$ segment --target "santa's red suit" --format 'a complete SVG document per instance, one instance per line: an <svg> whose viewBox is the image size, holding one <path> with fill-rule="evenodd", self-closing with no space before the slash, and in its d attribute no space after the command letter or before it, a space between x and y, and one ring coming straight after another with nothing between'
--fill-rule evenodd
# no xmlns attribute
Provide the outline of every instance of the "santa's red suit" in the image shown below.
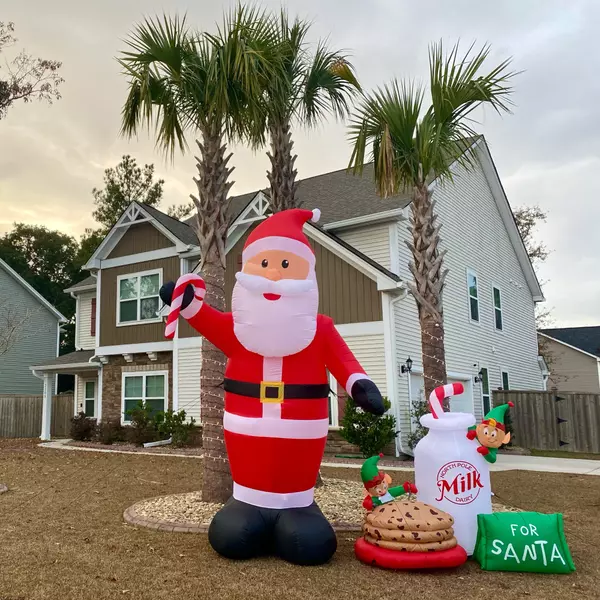
<svg viewBox="0 0 600 600"><path fill-rule="evenodd" d="M294 209L275 214L264 221L247 237L242 256L244 267L234 289L231 313L222 313L204 303L205 286L200 276L193 274L185 275L167 289L161 289L161 295L171 306L166 329L167 337L173 338L179 315L183 316L199 333L224 352L228 359L225 376L224 436L234 484L233 497L240 505L226 505L213 520L209 534L212 545L224 556L247 559L267 544L265 530L279 543L278 553L289 560L303 564L318 564L327 560L335 550L335 534L312 499L328 432L328 371L364 409L381 415L384 409L380 393L360 365L336 329L331 318L317 314L318 292L315 271L315 256L301 228L317 211ZM259 515L248 511L253 507L263 510ZM280 541L294 539L296 544Z"/></svg>

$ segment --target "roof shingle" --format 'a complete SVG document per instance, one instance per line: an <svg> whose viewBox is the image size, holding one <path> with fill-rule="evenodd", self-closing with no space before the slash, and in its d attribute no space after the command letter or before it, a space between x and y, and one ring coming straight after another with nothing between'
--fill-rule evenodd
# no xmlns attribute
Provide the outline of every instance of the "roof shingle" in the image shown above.
<svg viewBox="0 0 600 600"><path fill-rule="evenodd" d="M600 326L589 326L587 327L558 328L540 329L540 332L559 341L563 342L590 354L600 357Z"/></svg>

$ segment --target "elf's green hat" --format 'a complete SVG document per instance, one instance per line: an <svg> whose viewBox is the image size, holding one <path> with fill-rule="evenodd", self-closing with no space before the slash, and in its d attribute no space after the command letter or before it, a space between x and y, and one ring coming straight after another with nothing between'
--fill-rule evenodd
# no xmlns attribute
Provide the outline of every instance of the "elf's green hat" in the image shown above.
<svg viewBox="0 0 600 600"><path fill-rule="evenodd" d="M503 431L505 431L504 421L506 413L509 408L514 406L514 402L508 402L507 404L503 404L495 407L486 414L484 419L481 423L491 425Z"/></svg>
<svg viewBox="0 0 600 600"><path fill-rule="evenodd" d="M378 462L381 457L383 457L383 453L366 459L361 468L361 478L366 489L369 489L377 485L384 480L385 474L378 470Z"/></svg>

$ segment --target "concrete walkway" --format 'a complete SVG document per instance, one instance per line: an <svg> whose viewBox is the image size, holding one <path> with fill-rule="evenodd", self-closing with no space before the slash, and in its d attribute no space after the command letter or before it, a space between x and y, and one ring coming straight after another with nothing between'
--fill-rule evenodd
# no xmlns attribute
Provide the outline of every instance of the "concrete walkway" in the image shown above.
<svg viewBox="0 0 600 600"><path fill-rule="evenodd" d="M490 471L503 471L518 470L561 473L600 476L600 461L583 459L552 458L546 457L500 454L496 464L490 466ZM91 452L116 453L137 455L164 456L199 459L203 456L172 453L142 452L89 448L65 445L72 440L62 439L48 442L39 443L39 447L67 450ZM322 462L321 467L360 469L361 463ZM385 466L385 471L414 471L412 467L404 467Z"/></svg>

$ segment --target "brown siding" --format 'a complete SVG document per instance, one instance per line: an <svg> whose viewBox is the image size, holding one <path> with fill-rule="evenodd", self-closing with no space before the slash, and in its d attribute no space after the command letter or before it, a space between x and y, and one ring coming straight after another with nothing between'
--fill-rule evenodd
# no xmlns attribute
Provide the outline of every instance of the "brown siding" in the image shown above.
<svg viewBox="0 0 600 600"><path fill-rule="evenodd" d="M339 257L315 242L311 241L316 257L316 270L320 293L319 312L330 316L338 324L343 324L376 321L383 320L381 299L375 282L355 269ZM241 255L243 246L250 231L231 249L227 256L227 267L225 281L225 290L228 311L230 309L231 296L235 280L235 273L241 269Z"/></svg>
<svg viewBox="0 0 600 600"><path fill-rule="evenodd" d="M112 251L107 258L114 258L132 255L144 252L166 248L173 246L173 243L160 232L150 223L146 222L143 223L131 225Z"/></svg>
<svg viewBox="0 0 600 600"><path fill-rule="evenodd" d="M180 273L180 264L178 256L169 258L150 261L101 270L101 307L100 330L100 346L164 341L164 322L123 326L116 327L117 281L117 276L161 268L163 269L163 283L169 281L176 281Z"/></svg>

